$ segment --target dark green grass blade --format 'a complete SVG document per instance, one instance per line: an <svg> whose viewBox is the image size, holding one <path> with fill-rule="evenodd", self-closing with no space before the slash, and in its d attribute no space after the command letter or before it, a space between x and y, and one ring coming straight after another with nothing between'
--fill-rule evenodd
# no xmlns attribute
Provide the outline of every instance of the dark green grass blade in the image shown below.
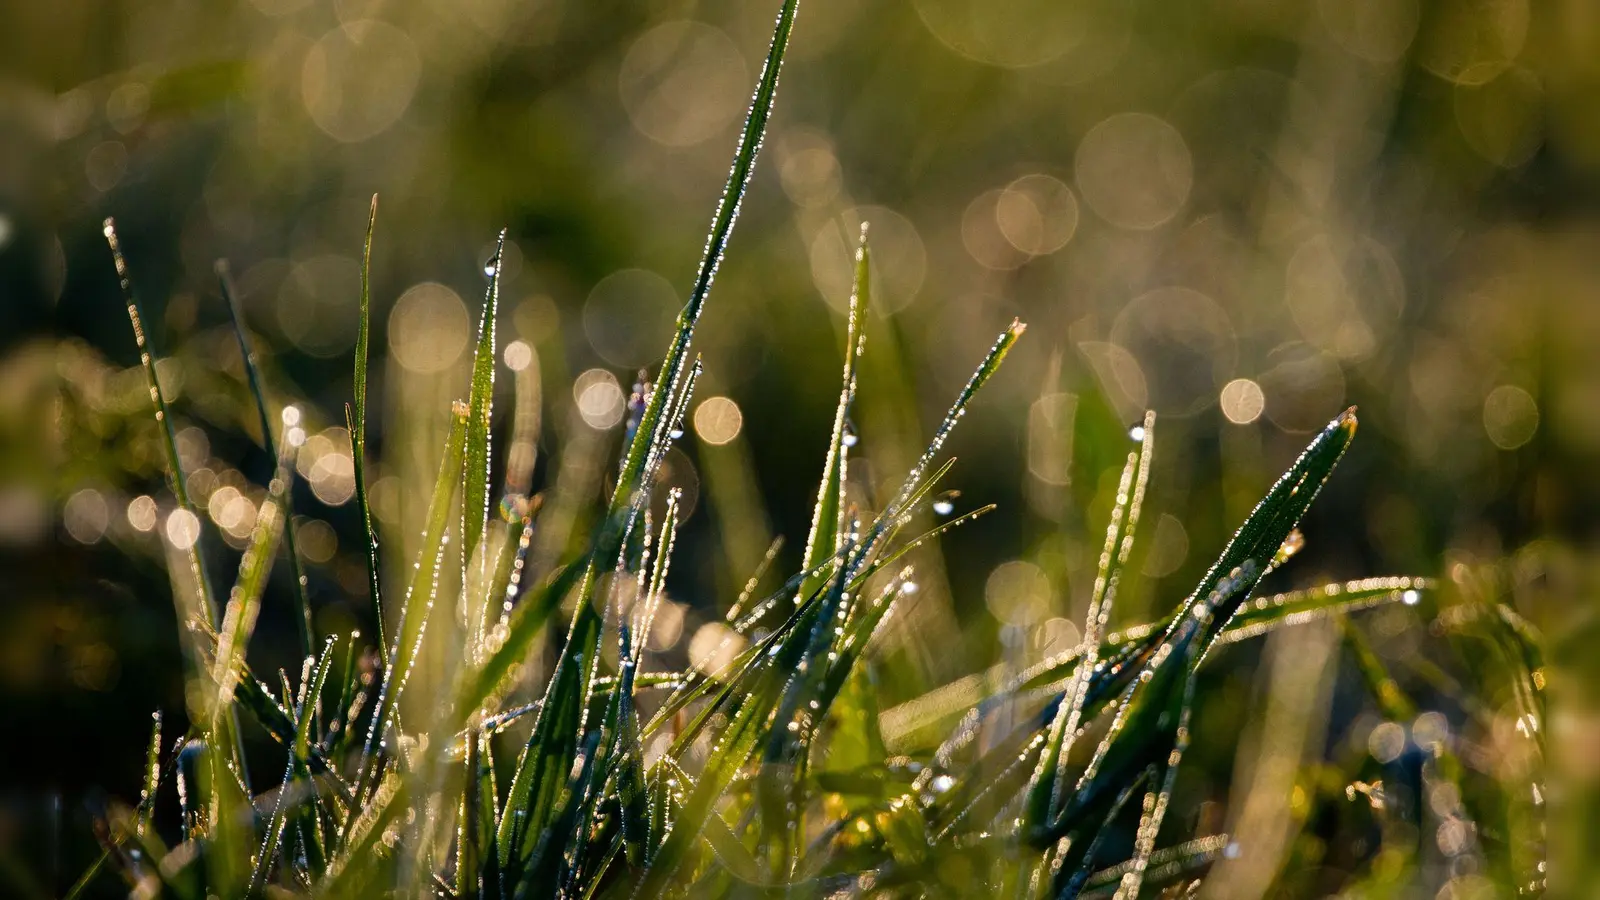
<svg viewBox="0 0 1600 900"><path fill-rule="evenodd" d="M242 315L226 261L220 260L215 265L215 270L242 358L247 384L254 401L262 434L263 445L271 459L278 460L280 456L268 410L257 358L246 334ZM289 560L293 588L299 611L296 622L303 657L314 654L314 631L311 609L307 591L307 582L297 548L292 508L288 502L289 492L286 487L284 493L285 513L283 539ZM277 477L292 476L292 467L285 472L280 466Z"/></svg>
<svg viewBox="0 0 1600 900"><path fill-rule="evenodd" d="M1206 634L1207 641L1227 626L1234 614L1251 596L1255 583L1316 497L1353 439L1358 424L1353 407L1333 420L1319 433L1251 513L1175 617L1175 622L1212 594L1220 582L1248 561L1255 564L1256 576L1227 595L1225 604L1215 609Z"/></svg>
<svg viewBox="0 0 1600 900"><path fill-rule="evenodd" d="M693 335L729 241L753 172L775 99L781 69L793 26L799 0L785 0L778 16L768 52L735 151L733 162L711 225L703 257L686 304L677 319L676 332L670 344L628 455L613 500L613 510L632 493L645 466L646 457L662 425L669 399L685 370Z"/></svg>
<svg viewBox="0 0 1600 900"><path fill-rule="evenodd" d="M464 560L487 559L479 546L488 522L491 454L491 428L496 356L496 324L501 274L501 261L507 232L502 228L490 266L491 271L480 320L471 378L462 517L464 525L462 547Z"/></svg>
<svg viewBox="0 0 1600 900"><path fill-rule="evenodd" d="M196 528L201 530L202 519L198 514L188 494L177 448L176 435L168 404L160 385L153 355L144 329L142 312L134 291L127 264L121 252L113 219L104 220L103 233L110 249L145 376L153 414L161 433L169 486L180 508L195 518ZM198 537L186 549L186 556L209 619L206 624L213 628L218 626L220 612L216 598L200 556L200 541Z"/></svg>
<svg viewBox="0 0 1600 900"><path fill-rule="evenodd" d="M377 538L370 507L370 497L365 477L367 414L367 391L371 317L370 300L371 252L376 219L378 196L373 194L363 251L359 323L355 349L353 403L346 408L347 426L351 436L356 500L364 535L371 607L376 630L380 662L388 664L388 649L383 638L386 634L381 597Z"/></svg>
<svg viewBox="0 0 1600 900"><path fill-rule="evenodd" d="M788 45L798 0L786 0L778 17L771 45L735 152L733 164L710 229L705 252L687 303L677 319L677 328L621 468L615 490L586 564L573 622L509 793L498 837L502 865L525 860L535 847L526 844L530 836L539 843L557 813L560 786L576 760L582 736L578 733L593 685L601 622L590 601L600 566L609 566L622 549L643 499L639 496L653 463L658 463L682 409L692 373L686 372L692 339L753 172L775 96L781 64Z"/></svg>

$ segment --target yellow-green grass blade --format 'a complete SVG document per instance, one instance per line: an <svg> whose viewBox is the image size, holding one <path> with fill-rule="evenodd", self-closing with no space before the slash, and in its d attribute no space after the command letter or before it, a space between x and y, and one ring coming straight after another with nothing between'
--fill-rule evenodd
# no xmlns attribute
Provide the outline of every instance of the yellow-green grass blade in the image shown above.
<svg viewBox="0 0 1600 900"><path fill-rule="evenodd" d="M227 263L220 259L214 267L243 362L247 385L255 404L264 447L270 459L280 459L279 449L273 434L272 418L269 414L257 357L248 338ZM296 623L303 657L313 655L314 628L307 590L307 581L298 552L289 490L286 484L283 492L284 514L283 540L289 560L293 589L298 608ZM285 471L280 465L276 477L283 477L293 471L292 467Z"/></svg>

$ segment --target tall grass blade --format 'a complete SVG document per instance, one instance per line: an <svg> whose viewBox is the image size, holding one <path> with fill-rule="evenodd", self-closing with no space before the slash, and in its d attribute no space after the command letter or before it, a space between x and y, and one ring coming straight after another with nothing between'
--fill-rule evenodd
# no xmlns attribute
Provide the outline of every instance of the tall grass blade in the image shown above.
<svg viewBox="0 0 1600 900"><path fill-rule="evenodd" d="M268 409L257 357L246 333L242 315L226 261L220 259L215 265L215 271L242 359L247 383L256 409L264 447L270 459L279 460L280 455ZM288 502L289 492L286 484L284 492L284 520L283 539L289 560L293 589L298 608L296 623L303 657L314 654L312 613L307 592L307 581L297 548L292 505ZM287 472L279 465L276 477L292 474L292 466Z"/></svg>
<svg viewBox="0 0 1600 900"><path fill-rule="evenodd" d="M191 518L195 536L184 550L204 608L210 618L205 624L213 628L219 624L219 608L200 554L201 519L189 497L176 440L176 429L172 422L168 404L160 384L153 354L150 348L144 327L141 309L133 289L128 267L121 251L113 219L107 217L103 224L103 233L110 249L144 373L153 415L161 433L168 483L180 509Z"/></svg>
<svg viewBox="0 0 1600 900"><path fill-rule="evenodd" d="M430 502L419 557L398 616L398 624L364 746L357 793L358 803L362 796L361 785L369 782L365 775L375 744L390 725L419 650L436 597L451 508L460 479L467 426L465 405L458 402L455 407L451 426Z"/></svg>
<svg viewBox="0 0 1600 900"><path fill-rule="evenodd" d="M388 649L384 641L386 631L381 594L377 539L371 512L369 489L365 476L367 417L367 389L370 343L371 305L371 254L379 196L373 194L362 255L360 311L354 358L353 403L346 407L347 428L351 436L356 501L362 524L372 612L374 618L380 661L386 666L389 662Z"/></svg>
<svg viewBox="0 0 1600 900"><path fill-rule="evenodd" d="M507 233L503 228L499 234L494 255L486 268L490 273L478 330L478 338L474 354L471 379L462 519L464 524L462 547L463 561L476 559L486 566L487 557L479 546L487 525L490 502L491 427L496 359L496 324L504 246Z"/></svg>

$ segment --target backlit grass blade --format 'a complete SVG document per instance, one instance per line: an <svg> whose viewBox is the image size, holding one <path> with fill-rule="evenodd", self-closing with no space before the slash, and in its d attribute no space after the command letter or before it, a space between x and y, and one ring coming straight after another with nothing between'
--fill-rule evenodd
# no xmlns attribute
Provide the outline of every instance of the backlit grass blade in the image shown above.
<svg viewBox="0 0 1600 900"><path fill-rule="evenodd" d="M795 19L799 0L785 0L778 16L767 55L735 151L733 162L710 228L703 256L686 304L677 319L676 330L655 382L656 388L649 399L619 479L612 505L614 511L620 499L631 495L644 468L646 456L662 423L668 400L680 380L687 362L693 335L723 257L759 154L775 99L780 74Z"/></svg>
<svg viewBox="0 0 1600 900"><path fill-rule="evenodd" d="M151 735L147 750L143 784L137 812L137 832L142 833L150 828L155 799L159 788L161 772L160 760L163 718L161 711L156 711L153 715L153 721Z"/></svg>
<svg viewBox="0 0 1600 900"><path fill-rule="evenodd" d="M365 772L375 744L390 724L421 644L436 596L451 508L460 479L467 425L466 407L458 401L453 412L452 422L429 507L418 560L397 618L398 626L390 652L363 750L361 772ZM363 777L358 780L357 797L361 797L360 786L368 780Z"/></svg>
<svg viewBox="0 0 1600 900"><path fill-rule="evenodd" d="M1097 661L1100 642L1114 603L1122 571L1131 550L1147 482L1154 438L1154 414L1147 411L1141 431L1142 436L1138 449L1130 453L1119 481L1087 613L1080 651L1081 659L1064 697L1024 805L1029 827L1036 827L1059 816L1068 775L1063 764L1079 731L1088 691L1089 677Z"/></svg>
<svg viewBox="0 0 1600 900"><path fill-rule="evenodd" d="M103 225L103 233L110 249L138 351L153 414L161 434L168 484L181 510L190 517L194 536L184 549L205 610L209 617L208 626L215 628L219 623L220 611L200 554L201 519L190 499L176 441L176 430L172 422L169 407L158 378L155 360L146 335L140 306L133 289L128 267L121 251L113 219L106 218Z"/></svg>
<svg viewBox="0 0 1600 900"><path fill-rule="evenodd" d="M222 626L219 630L219 643L211 679L215 690L210 706L211 730L219 727L218 717L231 710L235 685L242 669L245 653L259 613L260 603L283 524L283 514L276 497L269 497L259 512L250 543L241 560L238 578L231 592Z"/></svg>
<svg viewBox="0 0 1600 900"><path fill-rule="evenodd" d="M246 333L242 315L226 261L219 260L214 267L243 362L247 385L252 395L256 409L264 447L270 459L279 460L280 455L269 414L256 355ZM288 499L290 495L285 484L283 540L289 560L293 589L298 607L296 623L303 657L314 653L312 615L307 590L307 582L297 548L294 519ZM294 472L292 467L286 471L279 467L279 477Z"/></svg>
<svg viewBox="0 0 1600 900"><path fill-rule="evenodd" d="M301 749L298 735L303 732L309 732L316 698L310 692L313 679L312 675L315 659L308 655L304 660L294 707L297 721L297 739L288 756L282 782L276 797L273 812L269 819L250 882L250 893L255 894L263 890L268 876L278 855L279 845L294 803L291 797L291 788L294 784Z"/></svg>
<svg viewBox="0 0 1600 900"><path fill-rule="evenodd" d="M487 557L479 546L488 521L491 453L491 428L496 361L496 324L506 230L501 230L494 255L486 267L489 277L478 329L478 339L473 359L466 444L465 479L462 513L464 526L462 546L463 560L480 560L485 567Z"/></svg>
<svg viewBox="0 0 1600 900"><path fill-rule="evenodd" d="M811 526L801 566L807 570L819 567L838 551L838 538L842 530L844 513L843 496L848 464L848 448L846 441L850 411L857 391L857 366L865 345L865 329L870 301L870 259L867 238L867 226L863 223L860 244L856 252L853 288L850 303L841 387L821 483L818 490ZM821 586L814 577L812 582L802 584L800 596L807 596Z"/></svg>
<svg viewBox="0 0 1600 900"><path fill-rule="evenodd" d="M371 252L376 219L378 197L374 193L371 202L362 258L360 308L354 360L353 403L346 408L347 426L351 436L355 496L363 530L371 605L381 662L388 665L388 649L384 641L386 631L381 595L377 539L371 512L369 491L365 476L367 415L367 389L370 343L371 306Z"/></svg>

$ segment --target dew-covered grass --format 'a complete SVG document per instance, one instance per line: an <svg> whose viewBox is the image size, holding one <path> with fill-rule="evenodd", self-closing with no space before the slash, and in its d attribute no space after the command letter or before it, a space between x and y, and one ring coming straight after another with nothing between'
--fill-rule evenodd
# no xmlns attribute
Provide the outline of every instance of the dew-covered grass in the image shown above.
<svg viewBox="0 0 1600 900"><path fill-rule="evenodd" d="M1207 663L1227 646L1309 625L1348 653L1382 721L1361 751L1302 766L1298 755L1274 754L1270 723L1294 719L1263 698L1265 737L1254 783L1283 796L1235 793L1241 807L1274 802L1302 825L1316 809L1342 841L1348 896L1401 896L1417 884L1450 884L1453 891L1542 890L1543 667L1538 636L1502 602L1497 571L1373 577L1273 595L1257 590L1304 545L1298 526L1357 435L1354 409L1327 423L1243 521L1202 579L1159 620L1111 631L1141 528L1160 424L1151 413L1129 430L1088 607L1074 646L1020 669L1001 666L882 709L872 671L893 617L917 596L916 548L950 533L989 507L958 513L946 486L946 443L1026 330L1018 321L999 333L895 490L869 505L847 491L872 286L870 231L864 227L856 254L838 400L820 472L795 473L816 486L814 511L795 572L758 571L741 596L716 598L727 623L711 664L646 669L678 542L679 496L656 478L685 425L702 368L693 343L762 145L798 3L783 4L693 285L657 371L634 389L607 503L574 550L542 563L532 552L549 508L518 493L528 476L496 463L499 255L490 260L469 383L460 386L410 560L377 543L367 478L370 247L381 235L376 198L367 235L353 393L347 414L375 631L317 635L294 547L292 411L271 408L224 270L219 270L264 440L278 463L233 584L220 594L199 562L203 542L130 275L110 220L105 224L163 440L172 501L193 520L193 533L168 534L169 560L187 667L184 716L156 713L139 798L109 812L100 861L77 881L72 896L100 893L119 880L137 896L497 897L822 896L1230 896L1229 885L1270 885L1281 873L1318 862L1284 849L1283 816L1253 832L1248 814L1203 823L1177 787L1207 708ZM1476 661L1471 683L1435 667L1417 673L1459 704L1461 723L1419 709L1364 637L1362 615L1388 605L1435 614L1434 631ZM303 659L294 671L253 669L249 647L263 603L292 603ZM273 565L291 566L289 593L266 594ZM245 731L270 734L276 749L247 756ZM1492 762L1466 732L1504 742Z"/></svg>

